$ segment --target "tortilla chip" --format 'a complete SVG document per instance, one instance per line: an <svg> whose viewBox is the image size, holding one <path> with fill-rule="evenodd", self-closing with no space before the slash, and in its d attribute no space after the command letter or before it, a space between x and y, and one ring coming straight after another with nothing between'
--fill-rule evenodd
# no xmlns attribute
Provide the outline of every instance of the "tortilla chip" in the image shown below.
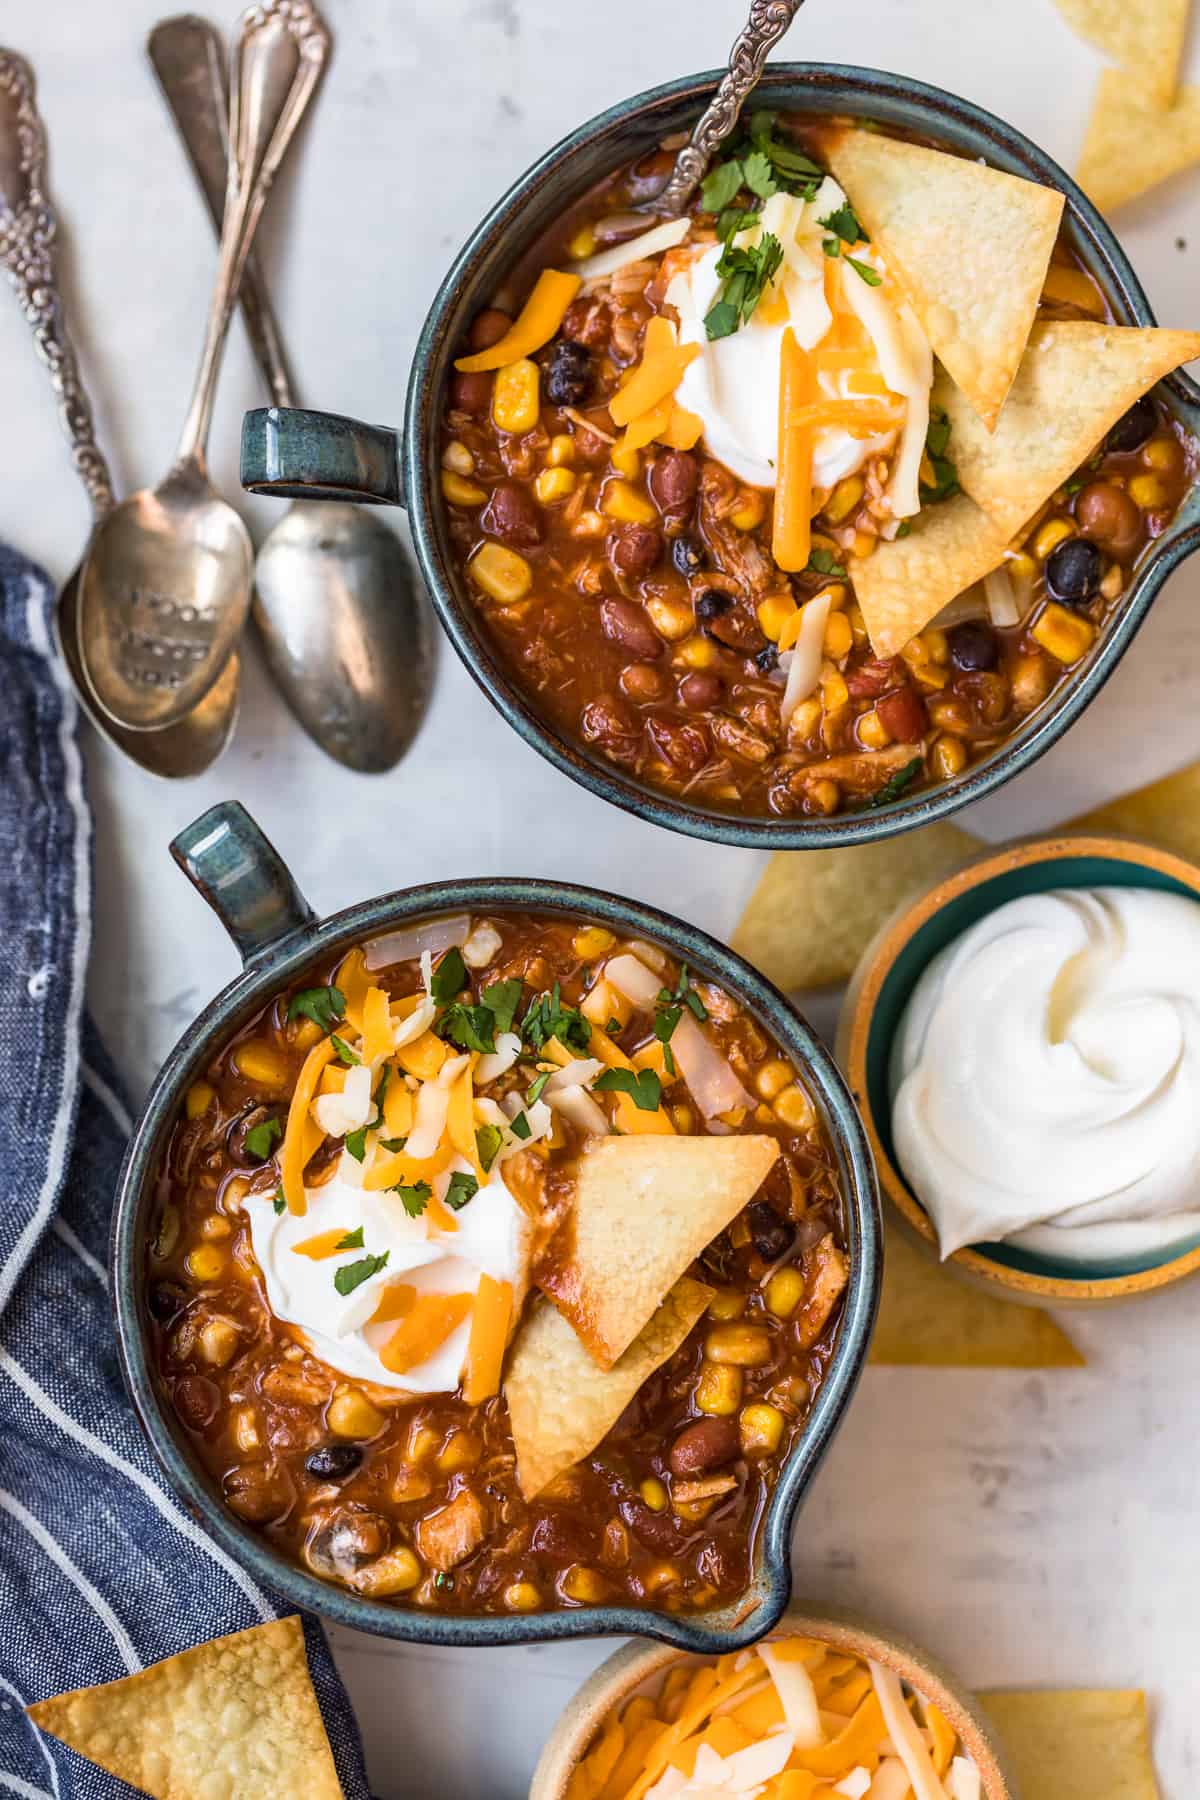
<svg viewBox="0 0 1200 1800"><path fill-rule="evenodd" d="M1120 65L1120 71L1111 71L1122 83L1132 79L1144 88L1148 104L1158 108L1169 107L1175 94L1187 25L1189 0L1056 0L1059 10L1073 30Z"/></svg>
<svg viewBox="0 0 1200 1800"><path fill-rule="evenodd" d="M1145 1696L1140 1690L1067 1690L1059 1691L991 1691L978 1696L995 1723L1013 1767L1024 1800L1161 1800L1151 1754Z"/></svg>
<svg viewBox="0 0 1200 1800"><path fill-rule="evenodd" d="M1097 207L1108 213L1200 160L1200 86L1181 87L1169 109L1159 109L1146 89L1130 74L1110 69L1101 73L1077 170L1077 180Z"/></svg>
<svg viewBox="0 0 1200 1800"><path fill-rule="evenodd" d="M1020 362L1034 319L1065 201L1058 191L990 168L979 162L873 132L846 129L825 138L829 164L923 326L934 351L989 428L996 421Z"/></svg>
<svg viewBox="0 0 1200 1800"><path fill-rule="evenodd" d="M707 1307L714 1290L685 1276L671 1290L639 1335L610 1370L600 1370L568 1321L549 1303L536 1304L516 1340L504 1389L508 1406L522 1494L531 1500L558 1475L595 1449L649 1376L670 1358Z"/></svg>
<svg viewBox="0 0 1200 1800"><path fill-rule="evenodd" d="M842 848L773 854L731 939L732 947L785 990L820 988L847 982L870 939L902 901L978 850L978 840L951 825L938 823L876 843Z"/></svg>
<svg viewBox="0 0 1200 1800"><path fill-rule="evenodd" d="M1085 1366L1086 1359L1047 1312L999 1299L956 1278L889 1222L887 1233L881 1305L869 1358L872 1363L898 1366L1037 1369Z"/></svg>
<svg viewBox="0 0 1200 1800"><path fill-rule="evenodd" d="M1200 763L1195 763L1157 781L1109 802L1070 822L1068 830L1113 831L1147 839L1162 848L1200 863Z"/></svg>
<svg viewBox="0 0 1200 1800"><path fill-rule="evenodd" d="M879 543L871 558L854 564L853 573L855 592L876 656L894 656L948 604L1001 562L1011 534L1001 531L971 499L961 496L925 508L916 516L907 535Z"/></svg>
<svg viewBox="0 0 1200 1800"><path fill-rule="evenodd" d="M545 1266L535 1271L535 1280L571 1325L601 1368L610 1368L643 1329L670 1290L698 1256L753 1197L780 1154L776 1139L763 1135L654 1135L600 1138L580 1157L572 1211L549 1248Z"/></svg>
<svg viewBox="0 0 1200 1800"><path fill-rule="evenodd" d="M216 1791L238 1800L341 1800L342 1792L309 1673L300 1618L293 1615L206 1642L127 1677L46 1700L26 1709L35 1723L114 1776L158 1800L206 1800Z"/></svg>
<svg viewBox="0 0 1200 1800"><path fill-rule="evenodd" d="M1035 326L1011 392L994 432L987 432L963 397L943 375L936 383L934 404L943 406L951 423L949 452L962 489L987 513L1006 538L1011 538L1065 480L1083 464L1115 422L1164 375L1200 353L1200 332L1114 326L1094 321L1047 321Z"/></svg>

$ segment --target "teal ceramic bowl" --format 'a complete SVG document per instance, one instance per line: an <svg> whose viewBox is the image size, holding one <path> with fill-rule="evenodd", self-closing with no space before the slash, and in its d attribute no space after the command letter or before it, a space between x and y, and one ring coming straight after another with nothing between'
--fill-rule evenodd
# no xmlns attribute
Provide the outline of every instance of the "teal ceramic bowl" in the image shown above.
<svg viewBox="0 0 1200 1800"><path fill-rule="evenodd" d="M541 718L500 658L452 556L439 482L438 427L448 373L475 313L495 299L524 254L563 211L614 169L658 147L664 137L691 127L711 95L719 75L712 71L673 82L623 102L574 131L527 170L474 231L442 282L421 333L411 373L404 426L368 425L338 415L270 408L246 415L242 446L242 484L255 492L303 498L370 501L406 505L422 574L449 639L480 687L522 738L573 780L641 819L714 842L770 849L819 847L873 841L943 817L991 792L1037 760L1077 718L1116 668L1168 574L1200 543L1200 493L1193 491L1168 529L1150 550L1094 648L1044 706L990 756L948 783L871 810L827 818L749 817L665 794L638 781ZM771 63L755 91L755 103L808 115L848 115L909 133L1064 191L1066 237L1108 298L1115 321L1138 325L1156 323L1142 287L1110 228L1067 174L1018 130L963 99L895 74L848 66ZM1193 433L1200 434L1200 387L1178 373L1163 383L1159 395Z"/></svg>
<svg viewBox="0 0 1200 1800"><path fill-rule="evenodd" d="M178 1042L158 1077L130 1141L118 1187L111 1252L117 1332L124 1373L142 1424L173 1488L218 1544L262 1582L294 1604L358 1629L409 1641L484 1646L583 1636L642 1633L691 1651L718 1652L750 1644L777 1624L790 1595L790 1544L795 1513L848 1405L867 1355L878 1299L881 1265L881 1228L874 1168L861 1123L833 1059L789 1002L739 957L699 930L652 908L593 890L532 880L493 878L416 887L363 903L319 922L273 848L237 802L214 807L174 841L172 853L222 919L245 960L242 973L216 997ZM758 1531L750 1586L725 1608L691 1616L617 1606L518 1615L449 1617L364 1598L320 1580L283 1556L227 1509L190 1447L148 1354L145 1251L153 1227L156 1176L187 1088L202 1075L214 1052L294 977L403 922L465 909L524 910L604 922L620 934L660 942L694 970L726 987L801 1070L836 1151L851 1272L835 1349L805 1429L787 1459Z"/></svg>
<svg viewBox="0 0 1200 1800"><path fill-rule="evenodd" d="M903 1011L921 974L934 956L981 918L1012 899L1053 890L1107 885L1149 888L1181 894L1200 903L1200 869L1184 859L1133 838L1068 834L1018 843L976 857L908 901L879 932L861 960L849 987L839 1026L837 1054L867 1128L884 1192L895 1210L896 1222L933 1256L938 1255L935 1229L900 1168L892 1139L889 1071L892 1047ZM1002 1243L983 1243L956 1251L947 1266L1000 1297L1040 1306L1078 1306L1126 1300L1158 1290L1200 1270L1200 1236L1162 1253L1085 1263L1068 1261Z"/></svg>

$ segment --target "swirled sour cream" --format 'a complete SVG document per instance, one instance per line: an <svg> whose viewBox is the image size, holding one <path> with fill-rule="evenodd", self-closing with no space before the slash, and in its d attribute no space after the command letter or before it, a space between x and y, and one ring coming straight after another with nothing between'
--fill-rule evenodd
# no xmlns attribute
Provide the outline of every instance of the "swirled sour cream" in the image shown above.
<svg viewBox="0 0 1200 1800"><path fill-rule="evenodd" d="M248 1196L244 1204L250 1220L254 1253L261 1268L272 1313L297 1327L313 1353L326 1364L350 1376L415 1394L451 1391L459 1385L470 1329L470 1317L426 1360L398 1376L385 1366L378 1353L396 1327L395 1322L369 1323L387 1287L399 1279L422 1293L475 1294L482 1272L513 1285L515 1318L524 1289L529 1250L527 1217L497 1171L454 1216L458 1230L441 1232L422 1217L410 1218L395 1193L368 1191L346 1178L342 1170L325 1184L306 1189L308 1211L303 1215L275 1211L270 1196ZM362 1227L362 1246L315 1260L297 1252L296 1246L339 1227L352 1234ZM387 1264L343 1297L337 1291L334 1278L338 1269L387 1252ZM442 1199L454 1170L469 1172L469 1165L459 1158L433 1181L434 1193Z"/></svg>
<svg viewBox="0 0 1200 1800"><path fill-rule="evenodd" d="M936 1225L943 1257L964 1245L1001 1239L1061 1259L1090 1261L1156 1253L1200 1233L1200 905L1184 896L1131 888L1053 891L1012 901L977 922L931 961L914 988L895 1038L892 1066L892 1130L900 1166Z"/></svg>

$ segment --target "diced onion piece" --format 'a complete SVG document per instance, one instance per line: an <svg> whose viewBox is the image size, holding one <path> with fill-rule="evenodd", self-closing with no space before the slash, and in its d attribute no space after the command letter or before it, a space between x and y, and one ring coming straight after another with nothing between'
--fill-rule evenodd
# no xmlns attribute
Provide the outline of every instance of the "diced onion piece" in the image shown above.
<svg viewBox="0 0 1200 1800"><path fill-rule="evenodd" d="M312 1106L312 1112L321 1130L330 1137L341 1137L366 1125L374 1110L372 1095L372 1070L367 1064L360 1064L348 1069L341 1092L318 1095Z"/></svg>
<svg viewBox="0 0 1200 1800"><path fill-rule="evenodd" d="M869 1791L872 1779L870 1772L864 1766L859 1765L833 1787L836 1794L847 1796L847 1800L862 1800Z"/></svg>
<svg viewBox="0 0 1200 1800"><path fill-rule="evenodd" d="M998 628L1011 627L1018 624L1021 617L1012 583L1007 571L1002 566L993 570L983 578L988 611L992 624Z"/></svg>
<svg viewBox="0 0 1200 1800"><path fill-rule="evenodd" d="M820 1710L813 1682L803 1661L781 1654L781 1646L766 1643L759 1646L759 1653L771 1676L783 1708L787 1726L799 1750L814 1750L826 1741L820 1718Z"/></svg>
<svg viewBox="0 0 1200 1800"><path fill-rule="evenodd" d="M957 1756L953 1759L947 1778L947 1788L952 1800L983 1800L982 1780L980 1772L975 1763L966 1757Z"/></svg>
<svg viewBox="0 0 1200 1800"><path fill-rule="evenodd" d="M549 1085L545 1091L548 1103L553 1111L560 1114L585 1133L600 1136L607 1135L610 1129L607 1117L601 1108L584 1086L573 1083L550 1092Z"/></svg>
<svg viewBox="0 0 1200 1800"><path fill-rule="evenodd" d="M437 1012L436 1004L426 996L417 1005L405 1018L393 1022L392 1029L393 1048L398 1049L418 1039L434 1022Z"/></svg>
<svg viewBox="0 0 1200 1800"><path fill-rule="evenodd" d="M898 1758L889 1756L882 1761L867 1794L867 1800L905 1800L911 1790L907 1769Z"/></svg>
<svg viewBox="0 0 1200 1800"><path fill-rule="evenodd" d="M425 921L389 933L366 944L364 950L365 966L372 971L420 957L427 951L433 956L440 955L453 946L462 946L470 933L471 921L469 915L463 914Z"/></svg>
<svg viewBox="0 0 1200 1800"><path fill-rule="evenodd" d="M605 1066L603 1062L594 1058L587 1058L570 1061L552 1074L542 1091L548 1095L561 1090L566 1087L578 1085L588 1087L603 1070Z"/></svg>
<svg viewBox="0 0 1200 1800"><path fill-rule="evenodd" d="M873 1660L867 1659L872 1681L893 1744L907 1772L916 1800L948 1800L945 1788L935 1772L924 1738L905 1701L900 1680L894 1671Z"/></svg>
<svg viewBox="0 0 1200 1800"><path fill-rule="evenodd" d="M825 632L831 607L831 595L827 592L818 595L804 605L797 637L790 654L785 688L780 707L781 720L786 727L796 707L815 692L820 682Z"/></svg>
<svg viewBox="0 0 1200 1800"><path fill-rule="evenodd" d="M573 272L584 282L609 276L631 263L661 254L682 242L689 232L690 220L686 217L663 222L629 240L599 252L573 265Z"/></svg>
<svg viewBox="0 0 1200 1800"><path fill-rule="evenodd" d="M496 1048L494 1052L486 1053L481 1056L474 1072L475 1084L481 1087L487 1086L514 1066L521 1051L521 1038L514 1032L503 1032L496 1037Z"/></svg>
<svg viewBox="0 0 1200 1800"><path fill-rule="evenodd" d="M475 925L462 947L464 961L470 968L484 968L492 961L501 947L502 939L495 927L486 920Z"/></svg>

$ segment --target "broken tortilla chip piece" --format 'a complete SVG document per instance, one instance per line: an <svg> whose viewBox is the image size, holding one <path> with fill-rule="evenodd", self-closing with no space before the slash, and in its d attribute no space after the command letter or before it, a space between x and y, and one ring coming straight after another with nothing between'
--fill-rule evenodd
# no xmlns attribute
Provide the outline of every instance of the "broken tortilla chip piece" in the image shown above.
<svg viewBox="0 0 1200 1800"><path fill-rule="evenodd" d="M301 1620L293 1615L206 1642L124 1678L50 1698L26 1709L35 1724L114 1776L158 1800L207 1800L217 1792L236 1800L295 1800L341 1800L342 1792L308 1668Z"/></svg>
<svg viewBox="0 0 1200 1800"><path fill-rule="evenodd" d="M535 1281L571 1324L599 1366L609 1369L644 1328L664 1297L704 1249L756 1193L779 1154L779 1142L766 1135L612 1136L595 1140L580 1156L572 1208L535 1273Z"/></svg>
<svg viewBox="0 0 1200 1800"><path fill-rule="evenodd" d="M504 1389L516 1453L519 1483L525 1499L533 1499L558 1475L578 1462L597 1446L647 1379L672 1356L706 1308L715 1290L686 1276L673 1287L639 1335L610 1369L599 1369L569 1322L547 1301L534 1306L516 1340Z"/></svg>
<svg viewBox="0 0 1200 1800"><path fill-rule="evenodd" d="M1066 830L1115 831L1143 838L1180 856L1200 862L1200 763L1194 763L1165 777L1106 803L1071 821Z"/></svg>
<svg viewBox="0 0 1200 1800"><path fill-rule="evenodd" d="M995 422L1016 372L1032 326L1063 209L1064 196L1056 190L990 168L979 162L877 133L846 128L826 135L825 148L832 170L917 315L932 348L987 426Z"/></svg>
<svg viewBox="0 0 1200 1800"><path fill-rule="evenodd" d="M999 1732L1017 1778L1023 1800L1142 1800L1161 1800L1151 1753L1145 1697L1141 1690L1062 1690L1058 1691L989 1691L979 1696Z"/></svg>
<svg viewBox="0 0 1200 1800"><path fill-rule="evenodd" d="M1180 88L1170 108L1159 108L1146 88L1133 75L1110 69L1101 73L1077 170L1077 180L1096 206L1107 213L1200 161L1200 85Z"/></svg>
<svg viewBox="0 0 1200 1800"><path fill-rule="evenodd" d="M998 566L1003 559L1011 534L1003 531L965 494L923 509L912 522L908 535L880 543L872 556L854 566L855 593L876 655L882 658L895 655L951 601Z"/></svg>
<svg viewBox="0 0 1200 1800"><path fill-rule="evenodd" d="M951 422L950 444L960 486L1009 539L1064 482L1082 465L1118 419L1163 376L1200 353L1200 332L1116 326L1092 321L1047 321L1036 326L995 430L989 433L951 382L943 376L935 385L935 404L944 408Z"/></svg>
<svg viewBox="0 0 1200 1800"><path fill-rule="evenodd" d="M1168 108L1175 94L1187 26L1189 0L1055 0L1059 10L1076 34L1119 63L1121 72L1111 71L1120 81L1134 80L1144 89L1149 106Z"/></svg>

